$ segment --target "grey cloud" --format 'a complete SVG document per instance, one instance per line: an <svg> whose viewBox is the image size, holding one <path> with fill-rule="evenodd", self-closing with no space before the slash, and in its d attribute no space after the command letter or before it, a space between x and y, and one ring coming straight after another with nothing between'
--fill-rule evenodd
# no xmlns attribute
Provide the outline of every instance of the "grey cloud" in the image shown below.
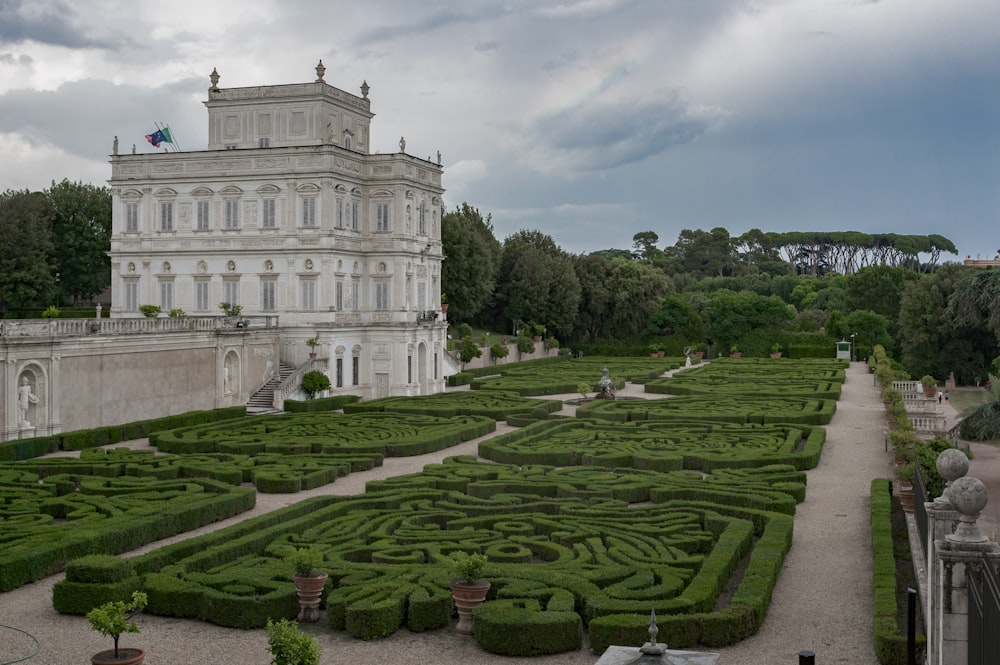
<svg viewBox="0 0 1000 665"><path fill-rule="evenodd" d="M120 85L102 80L87 79L64 84L53 91L12 90L0 96L0 114L4 119L4 131L24 135L29 141L51 143L74 155L88 159L103 160L110 151L112 137L119 134L123 153L131 143L142 144L145 134L154 129L153 121L170 122L175 137L183 141L186 149L203 149L205 129L204 110L186 100L195 92L204 89L204 80L200 78L179 80L157 88ZM53 173L52 177L58 180L64 175Z"/></svg>
<svg viewBox="0 0 1000 665"><path fill-rule="evenodd" d="M355 42L362 46L376 42L389 41L404 37L408 37L438 30L442 28L457 24L473 24L491 20L505 15L509 12L503 8L488 8L478 13L443 10L428 15L424 18L407 23L380 26L367 31L360 35Z"/></svg>
<svg viewBox="0 0 1000 665"><path fill-rule="evenodd" d="M11 53L2 53L0 56L0 63L12 65L28 66L32 64L33 60L30 56L23 54L17 56Z"/></svg>
<svg viewBox="0 0 1000 665"><path fill-rule="evenodd" d="M565 111L537 123L532 132L534 140L542 144L544 150L563 167L584 171L609 169L640 161L663 152L674 146L688 143L707 132L722 116L722 111L696 112L674 90L658 100L642 103L623 102L613 105L601 104Z"/></svg>
<svg viewBox="0 0 1000 665"><path fill-rule="evenodd" d="M116 48L123 43L131 43L131 40L120 34L99 36L94 34L92 27L87 25L68 4L55 0L46 6L39 2L33 2L29 5L21 0L0 0L0 43L17 43L29 41L71 48Z"/></svg>

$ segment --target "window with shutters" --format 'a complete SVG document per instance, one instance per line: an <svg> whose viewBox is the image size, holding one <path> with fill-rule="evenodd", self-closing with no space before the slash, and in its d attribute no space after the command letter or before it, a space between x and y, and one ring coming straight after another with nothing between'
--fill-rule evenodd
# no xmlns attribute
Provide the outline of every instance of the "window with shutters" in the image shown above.
<svg viewBox="0 0 1000 665"><path fill-rule="evenodd" d="M126 211L126 232L138 232L139 228L138 221L138 203L127 203L125 207Z"/></svg>
<svg viewBox="0 0 1000 665"><path fill-rule="evenodd" d="M262 228L268 229L272 229L276 228L276 200L272 198L267 198L262 200Z"/></svg>

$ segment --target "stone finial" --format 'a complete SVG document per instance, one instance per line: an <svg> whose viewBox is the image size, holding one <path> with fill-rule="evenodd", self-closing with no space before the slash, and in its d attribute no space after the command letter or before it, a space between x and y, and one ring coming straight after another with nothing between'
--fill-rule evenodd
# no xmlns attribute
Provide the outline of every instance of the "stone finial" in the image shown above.
<svg viewBox="0 0 1000 665"><path fill-rule="evenodd" d="M217 85L220 78L216 68L213 66L213 70L209 77L210 79L211 85L209 89L210 92L219 92L219 89Z"/></svg>
<svg viewBox="0 0 1000 665"><path fill-rule="evenodd" d="M658 634L658 628L656 624L655 608L651 610L651 617L649 630L650 640L638 650L643 654L650 655L662 655L667 647L666 643L662 645L657 643L656 638Z"/></svg>
<svg viewBox="0 0 1000 665"><path fill-rule="evenodd" d="M362 93L362 99L368 99L368 93L371 87L368 85L366 80L364 80L360 88Z"/></svg>
<svg viewBox="0 0 1000 665"><path fill-rule="evenodd" d="M326 69L322 62L322 60L320 59L315 69L317 77L315 83L323 83L324 81L323 79Z"/></svg>
<svg viewBox="0 0 1000 665"><path fill-rule="evenodd" d="M117 135L115 135L113 141L113 155L118 155L118 150L119 140Z"/></svg>
<svg viewBox="0 0 1000 665"><path fill-rule="evenodd" d="M981 534L976 524L976 520L988 501L988 493L983 483L978 479L966 476L959 478L950 484L947 495L948 499L956 511L960 513L960 522L953 534L946 535L947 542L973 549L978 549L984 546L990 546L990 542L987 537Z"/></svg>

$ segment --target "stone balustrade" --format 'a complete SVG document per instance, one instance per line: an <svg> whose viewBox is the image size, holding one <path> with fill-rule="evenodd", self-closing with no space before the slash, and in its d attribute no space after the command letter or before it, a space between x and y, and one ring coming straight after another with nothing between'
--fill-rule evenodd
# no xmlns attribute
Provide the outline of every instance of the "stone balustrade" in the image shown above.
<svg viewBox="0 0 1000 665"><path fill-rule="evenodd" d="M159 334L167 332L209 331L231 329L256 328L273 328L278 326L278 315L268 316L240 316L230 317L218 316L150 317L132 318L42 319L8 320L0 322L0 335L7 337L62 337L92 335Z"/></svg>

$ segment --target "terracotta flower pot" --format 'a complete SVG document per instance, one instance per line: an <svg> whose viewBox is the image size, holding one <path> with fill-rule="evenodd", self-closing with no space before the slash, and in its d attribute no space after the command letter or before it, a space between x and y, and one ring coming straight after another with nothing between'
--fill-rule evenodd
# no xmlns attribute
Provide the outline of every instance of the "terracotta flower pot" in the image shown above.
<svg viewBox="0 0 1000 665"><path fill-rule="evenodd" d="M472 583L468 583L463 580L451 580L450 586L456 608L458 612L459 620L456 626L456 631L465 634L473 634L473 622L472 613L474 609L484 602L487 594L491 586L490 582L484 579L479 579Z"/></svg>
<svg viewBox="0 0 1000 665"><path fill-rule="evenodd" d="M115 658L115 653L114 649L102 651L92 656L91 659L92 665L140 665L144 662L145 652L143 649L135 648L120 648L118 650L118 658Z"/></svg>
<svg viewBox="0 0 1000 665"><path fill-rule="evenodd" d="M315 623L319 621L319 609L320 599L328 577L326 573L315 575L306 575L294 574L293 578L300 605L300 613L297 618L298 622Z"/></svg>
<svg viewBox="0 0 1000 665"><path fill-rule="evenodd" d="M912 484L905 481L897 480L896 494L899 499L902 508L905 512L912 513L915 508L915 497Z"/></svg>

